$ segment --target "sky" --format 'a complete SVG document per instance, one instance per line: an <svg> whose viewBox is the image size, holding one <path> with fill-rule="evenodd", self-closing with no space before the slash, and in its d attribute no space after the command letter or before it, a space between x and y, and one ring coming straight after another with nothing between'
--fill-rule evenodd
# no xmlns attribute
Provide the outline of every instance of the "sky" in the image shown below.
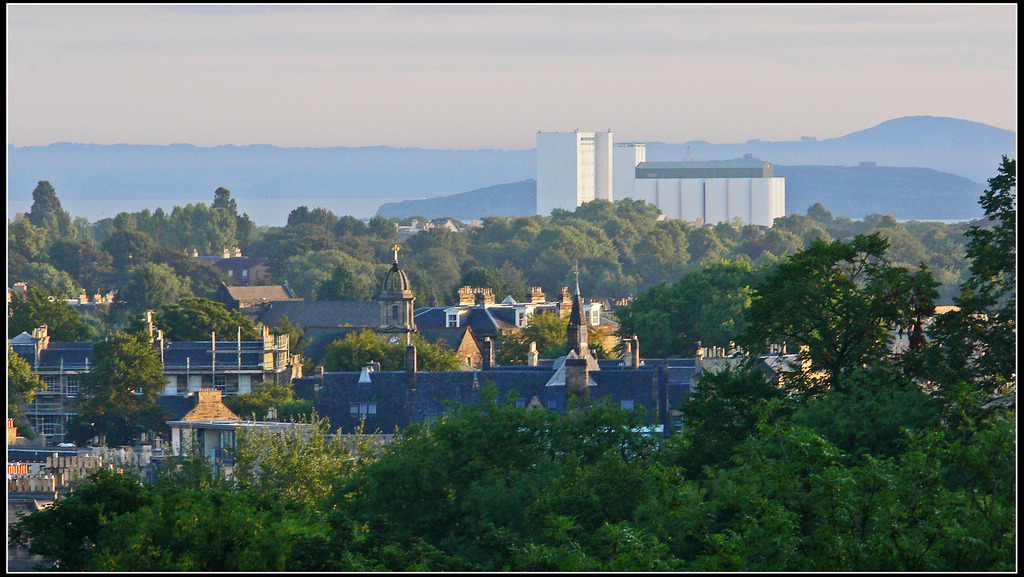
<svg viewBox="0 0 1024 577"><path fill-rule="evenodd" d="M266 144L284 147L383 146L441 149L533 149L536 131L613 131L615 141L733 143L756 139L775 141L839 137L901 116L946 116L1017 130L1017 9L1015 4L775 5L575 4L553 5L65 5L7 4L7 145L38 146L56 142L150 144L190 143L199 146Z"/></svg>

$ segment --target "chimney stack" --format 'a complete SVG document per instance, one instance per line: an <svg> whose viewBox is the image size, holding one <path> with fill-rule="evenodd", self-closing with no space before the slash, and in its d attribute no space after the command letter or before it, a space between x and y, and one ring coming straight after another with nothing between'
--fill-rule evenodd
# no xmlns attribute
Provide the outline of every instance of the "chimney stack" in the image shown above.
<svg viewBox="0 0 1024 577"><path fill-rule="evenodd" d="M587 358L565 358L565 381L567 389L570 393L581 394L587 394L589 381L589 372Z"/></svg>
<svg viewBox="0 0 1024 577"><path fill-rule="evenodd" d="M414 375L417 371L417 353L415 345L410 344L406 346L405 355L405 370L407 375Z"/></svg>
<svg viewBox="0 0 1024 577"><path fill-rule="evenodd" d="M483 343L482 358L482 370L488 370L494 366L494 349L493 342L490 337L485 337Z"/></svg>
<svg viewBox="0 0 1024 577"><path fill-rule="evenodd" d="M535 341L531 341L529 347L527 355L527 366L538 366L538 359L539 355Z"/></svg>

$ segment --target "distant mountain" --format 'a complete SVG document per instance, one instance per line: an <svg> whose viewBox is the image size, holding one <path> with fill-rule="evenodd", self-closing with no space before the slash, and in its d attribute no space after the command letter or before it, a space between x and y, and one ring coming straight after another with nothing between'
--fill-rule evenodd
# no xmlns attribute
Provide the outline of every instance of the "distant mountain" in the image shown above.
<svg viewBox="0 0 1024 577"><path fill-rule="evenodd" d="M775 165L775 176L786 178L786 214L806 214L807 208L820 201L833 215L861 219L870 214L890 215L900 220L935 220L980 218L984 214L978 202L986 186L955 175L925 168L883 167L869 165L852 167L832 166L781 166Z"/></svg>
<svg viewBox="0 0 1024 577"><path fill-rule="evenodd" d="M383 204L375 214L390 218L403 218L417 215L432 219L446 217L450 217L467 222L489 216L513 217L536 214L536 181L532 179L519 182L496 185L467 192L448 196Z"/></svg>
<svg viewBox="0 0 1024 577"><path fill-rule="evenodd" d="M432 150L383 147L283 148L266 145L201 147L185 144L161 146L111 145L60 143L38 147L8 147L8 214L27 211L32 204L31 193L40 179L52 182L64 207L73 215L94 221L115 216L118 212L173 207L197 202L212 203L214 190L222 186L230 189L240 209L260 225L284 225L289 212L300 205L328 208L338 214L371 217L382 204L450 195L503 183L517 183L536 178L535 150ZM805 138L795 142L764 142L755 140L740 144L714 144L696 141L681 144L647 143L647 159L653 161L731 159L750 154L779 166L806 165L848 167L867 161L882 167L919 167L956 175L981 184L996 174L1002 154L1016 158L1016 133L964 120L923 116L895 119L865 130L828 140ZM800 177L794 173L790 196L800 198Z"/></svg>
<svg viewBox="0 0 1024 577"><path fill-rule="evenodd" d="M901 220L935 220L980 218L984 214L978 203L985 186L954 175L923 168L881 167L867 165L852 167L826 166L775 166L775 175L786 178L786 214L803 213L812 205L820 201L835 217L848 217L859 220L870 214L886 214ZM430 218L453 217L466 222L486 216L532 216L536 210L536 181L529 180L484 188L449 196L384 204L376 214L391 218L403 218L418 215Z"/></svg>
<svg viewBox="0 0 1024 577"><path fill-rule="evenodd" d="M874 127L836 138L820 140L808 136L798 141L776 142L753 140L740 144L713 144L702 141L692 141L681 144L647 143L647 160L652 161L675 161L689 157L695 160L718 160L742 157L749 154L777 165L810 165L855 166L862 162L875 162L878 166L921 167L957 175L976 182L987 183L987 179L996 176L1002 155L1016 158L1016 132L974 122L944 117L914 116L886 121Z"/></svg>

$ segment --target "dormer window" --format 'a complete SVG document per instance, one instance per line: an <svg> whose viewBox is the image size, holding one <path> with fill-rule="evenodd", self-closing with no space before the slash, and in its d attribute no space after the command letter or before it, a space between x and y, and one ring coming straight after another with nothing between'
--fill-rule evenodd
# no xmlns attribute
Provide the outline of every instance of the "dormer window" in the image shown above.
<svg viewBox="0 0 1024 577"><path fill-rule="evenodd" d="M446 328L459 328L459 309L450 309L446 311Z"/></svg>

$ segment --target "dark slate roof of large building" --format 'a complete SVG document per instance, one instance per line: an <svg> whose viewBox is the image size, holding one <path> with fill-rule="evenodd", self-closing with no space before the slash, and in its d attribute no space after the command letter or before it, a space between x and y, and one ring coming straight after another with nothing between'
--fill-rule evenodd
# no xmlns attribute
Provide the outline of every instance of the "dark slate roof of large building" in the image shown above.
<svg viewBox="0 0 1024 577"><path fill-rule="evenodd" d="M772 163L760 160L736 159L734 160L703 161L661 162L643 162L638 164L636 168L636 178L772 178L774 173Z"/></svg>
<svg viewBox="0 0 1024 577"><path fill-rule="evenodd" d="M499 329L515 328L515 307L511 305L489 305L485 306L467 306L457 307L460 311L459 326L470 326L477 337L496 336ZM418 328L443 328L447 326L446 310L453 307L439 306L435 307L423 307L416 310L414 314L414 320Z"/></svg>
<svg viewBox="0 0 1024 577"><path fill-rule="evenodd" d="M380 304L376 301L310 301L280 301L268 303L258 316L257 320L267 326L276 326L285 315L291 324L303 328L310 326L326 327L331 326L376 326L380 319Z"/></svg>
<svg viewBox="0 0 1024 577"><path fill-rule="evenodd" d="M374 330L375 327L367 326L333 327L311 326L307 326L304 330L303 340L306 344L302 348L301 353L307 358L319 363L323 356L328 345L334 341L343 339L351 334L357 334L366 330Z"/></svg>
<svg viewBox="0 0 1024 577"><path fill-rule="evenodd" d="M428 420L444 413L448 402L477 402L480 388L492 385L497 389L500 399L515 398L525 405L535 396L543 407L561 411L565 408L567 390L565 385L547 385L553 374L551 367L497 367L481 371L422 372L410 375L402 371L368 372L368 382L359 382L362 375L358 372L339 372L295 379L296 391L312 391L317 385L321 387L315 398L317 412L330 420L332 429L351 432L365 416L367 432L390 433L413 422ZM639 369L612 369L589 372L595 384L589 389L592 397L609 397L612 401L631 400L638 406L646 407L653 423L661 420L662 371L657 366L644 366ZM373 403L374 413L360 412L359 407Z"/></svg>
<svg viewBox="0 0 1024 577"><path fill-rule="evenodd" d="M175 421L179 421L196 406L196 398L194 394L190 393L189 395L158 395L157 402L167 413L169 417L165 420Z"/></svg>
<svg viewBox="0 0 1024 577"><path fill-rule="evenodd" d="M263 355L263 341L218 340L214 341L182 341L166 342L163 352L163 360L165 369L183 369L187 367L192 370L213 370L216 366L228 368L240 366L244 368L251 368L262 364L264 360Z"/></svg>
<svg viewBox="0 0 1024 577"><path fill-rule="evenodd" d="M51 342L41 351L38 360L38 371L57 371L62 367L66 370L87 370L93 358L93 342ZM10 342L13 350L27 361L31 366L36 366L35 344L29 338L28 342L12 340Z"/></svg>
<svg viewBox="0 0 1024 577"><path fill-rule="evenodd" d="M471 327L467 326L461 327L446 328L436 327L418 327L416 332L432 343L438 344L442 343L452 350L457 350L464 338L467 332L472 333Z"/></svg>

